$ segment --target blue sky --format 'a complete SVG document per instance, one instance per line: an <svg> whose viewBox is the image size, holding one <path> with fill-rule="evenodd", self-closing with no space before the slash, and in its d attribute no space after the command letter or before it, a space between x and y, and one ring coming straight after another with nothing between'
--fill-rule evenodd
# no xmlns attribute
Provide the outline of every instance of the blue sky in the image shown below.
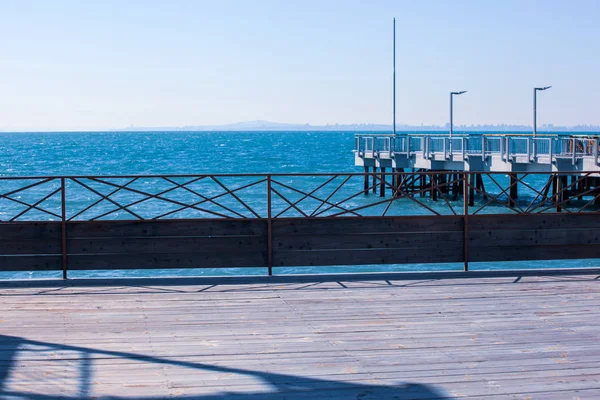
<svg viewBox="0 0 600 400"><path fill-rule="evenodd" d="M469 90L455 102L455 124L531 124L532 86L553 85L552 89L538 96L538 124L572 125L600 123L600 0L544 1L523 0L487 1L400 1L304 0L258 1L129 1L0 0L0 126L0 130L57 130L104 129L137 126L171 126L219 124L258 119L295 123L391 123L392 73L392 18L397 17L397 123L442 125L448 121L448 91Z"/></svg>

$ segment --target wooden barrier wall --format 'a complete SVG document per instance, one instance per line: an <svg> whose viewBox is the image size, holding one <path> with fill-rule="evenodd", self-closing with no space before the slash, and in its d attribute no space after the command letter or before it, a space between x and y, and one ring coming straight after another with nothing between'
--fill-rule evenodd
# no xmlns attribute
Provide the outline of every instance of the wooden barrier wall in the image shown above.
<svg viewBox="0 0 600 400"><path fill-rule="evenodd" d="M26 222L0 223L0 271L70 270L183 268L268 267L270 258L273 266L309 266L464 262L466 254L469 261L502 261L600 258L600 214L562 214L504 215L437 216L320 218L184 220L66 222L63 229L62 222ZM63 239L67 249L63 255Z"/></svg>

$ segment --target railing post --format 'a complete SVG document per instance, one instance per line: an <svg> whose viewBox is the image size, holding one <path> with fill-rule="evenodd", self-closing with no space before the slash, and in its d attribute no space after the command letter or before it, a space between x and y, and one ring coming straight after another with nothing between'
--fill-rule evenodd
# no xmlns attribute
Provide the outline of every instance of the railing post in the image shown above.
<svg viewBox="0 0 600 400"><path fill-rule="evenodd" d="M485 162L486 158L486 149L485 145L486 141L486 138L483 134L481 137L482 146L481 144L482 161Z"/></svg>
<svg viewBox="0 0 600 400"><path fill-rule="evenodd" d="M66 221L66 192L65 177L60 177L61 185L61 241L62 263L62 275L63 279L68 279L67 248L67 244Z"/></svg>
<svg viewBox="0 0 600 400"><path fill-rule="evenodd" d="M599 143L598 139L594 139L593 142L593 149L594 165L598 165L598 147Z"/></svg>
<svg viewBox="0 0 600 400"><path fill-rule="evenodd" d="M576 140L574 137L572 140L572 165L575 165L576 163Z"/></svg>
<svg viewBox="0 0 600 400"><path fill-rule="evenodd" d="M447 146L447 140L446 138L442 138L443 146L443 154L444 160L448 159Z"/></svg>
<svg viewBox="0 0 600 400"><path fill-rule="evenodd" d="M531 156L531 138L527 138L527 160L529 164L532 161Z"/></svg>
<svg viewBox="0 0 600 400"><path fill-rule="evenodd" d="M463 241L463 251L464 271L467 272L468 270L468 224L469 202L469 181L467 177L469 176L467 172L462 172L463 186L463 197L464 201L463 208L463 213L464 225L463 230L464 234Z"/></svg>
<svg viewBox="0 0 600 400"><path fill-rule="evenodd" d="M271 179L271 175L267 175L267 201L268 205L267 220L267 257L268 275L272 276L273 259L272 244L272 198Z"/></svg>

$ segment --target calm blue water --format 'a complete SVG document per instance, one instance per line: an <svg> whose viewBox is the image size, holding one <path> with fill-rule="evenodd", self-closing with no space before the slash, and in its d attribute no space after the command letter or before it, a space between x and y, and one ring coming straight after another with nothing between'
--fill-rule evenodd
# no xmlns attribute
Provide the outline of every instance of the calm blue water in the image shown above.
<svg viewBox="0 0 600 400"><path fill-rule="evenodd" d="M0 133L0 176L94 175L240 173L361 172L361 168L353 166L354 132L117 132L101 133ZM302 268L281 268L276 273L301 273L324 272L430 270L462 269L461 264L428 264L426 265ZM594 259L584 261L526 262L473 264L472 268L580 267L598 265ZM152 275L263 274L265 270L184 270L150 271ZM147 275L149 271L104 271L100 272L71 273L71 276L134 276ZM3 273L0 278L15 277L20 278L49 276L41 273ZM419 207L405 204L403 210L412 207L412 212L417 214ZM357 189L362 185L362 180L358 179L350 184ZM355 201L375 201L375 195L368 199L361 198ZM79 201L83 205L86 199L82 197ZM3 207L0 203L0 220ZM75 196L75 191L68 189Z"/></svg>

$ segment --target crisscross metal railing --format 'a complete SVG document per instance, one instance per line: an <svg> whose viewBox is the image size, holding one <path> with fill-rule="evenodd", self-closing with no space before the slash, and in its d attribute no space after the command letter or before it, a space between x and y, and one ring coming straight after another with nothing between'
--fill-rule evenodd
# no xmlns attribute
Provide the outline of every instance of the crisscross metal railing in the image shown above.
<svg viewBox="0 0 600 400"><path fill-rule="evenodd" d="M454 215L466 212L473 214L505 212L527 214L546 212L597 212L600 194L600 174L596 172L548 173L440 172L438 171L360 173L201 175L98 176L42 177L0 177L0 222L59 220L72 221L189 219L223 218L230 219L303 217L308 218L355 217L400 215ZM365 196L376 192L380 196Z"/></svg>

